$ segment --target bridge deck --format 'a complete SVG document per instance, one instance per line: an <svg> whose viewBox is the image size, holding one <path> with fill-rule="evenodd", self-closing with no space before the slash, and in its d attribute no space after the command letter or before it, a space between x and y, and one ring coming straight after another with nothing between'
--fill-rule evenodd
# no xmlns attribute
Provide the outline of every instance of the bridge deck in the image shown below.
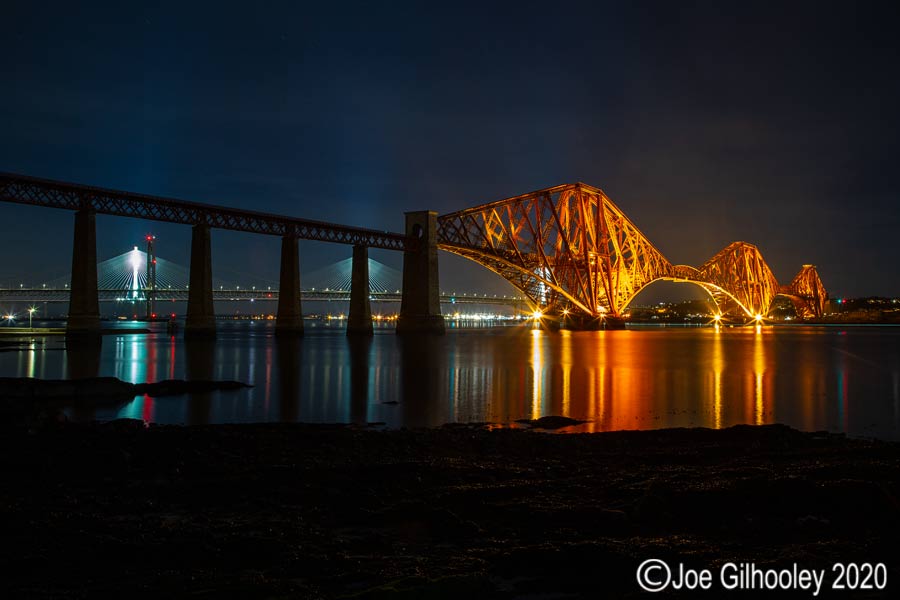
<svg viewBox="0 0 900 600"><path fill-rule="evenodd" d="M8 173L0 173L0 201L72 210L92 210L96 213L192 225L204 224L215 228L372 247L391 250L405 250L410 242L404 234L369 229L187 201L49 180Z"/></svg>

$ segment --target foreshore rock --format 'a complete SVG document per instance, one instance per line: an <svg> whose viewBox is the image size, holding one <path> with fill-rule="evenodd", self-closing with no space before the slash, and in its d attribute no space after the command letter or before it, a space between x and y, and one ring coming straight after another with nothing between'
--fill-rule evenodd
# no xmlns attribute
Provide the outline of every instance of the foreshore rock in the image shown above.
<svg viewBox="0 0 900 600"><path fill-rule="evenodd" d="M251 386L237 381L177 380L166 380L152 383L132 384L113 377L97 377L69 380L47 380L32 378L0 378L0 419L8 425L11 419L21 422L23 418L30 423L36 415L44 419L53 417L53 409L66 404L90 404L96 406L115 405L127 402L139 395L146 394L152 397L157 397L222 390L233 390Z"/></svg>
<svg viewBox="0 0 900 600"><path fill-rule="evenodd" d="M138 395L145 394L156 397L224 390L229 390L252 387L245 383L234 381L184 380L164 380L159 382L135 384L125 382L113 377L101 377L65 380L47 380L32 378L0 378L0 397L7 398L74 399L97 398L130 398Z"/></svg>

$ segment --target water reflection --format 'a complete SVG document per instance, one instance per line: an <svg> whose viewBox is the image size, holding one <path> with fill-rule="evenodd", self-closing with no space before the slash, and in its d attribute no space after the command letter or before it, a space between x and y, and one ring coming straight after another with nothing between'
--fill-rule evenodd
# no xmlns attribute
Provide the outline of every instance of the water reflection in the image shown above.
<svg viewBox="0 0 900 600"><path fill-rule="evenodd" d="M70 337L65 340L64 361L63 367L65 379L97 378L100 374L102 343L102 338L98 336L80 336L78 337ZM78 402L72 408L72 416L74 420L85 421L92 420L96 415L92 404Z"/></svg>
<svg viewBox="0 0 900 600"><path fill-rule="evenodd" d="M764 391L763 387L765 371L765 353L760 325L755 325L755 331L753 349L754 400L754 418L753 422L758 425L764 423L765 410L764 399Z"/></svg>
<svg viewBox="0 0 900 600"><path fill-rule="evenodd" d="M189 337L184 339L185 363L186 378L190 380L214 380L216 340L202 337ZM213 396L213 392L201 392L203 393L192 394L187 402L187 423L193 425L209 423Z"/></svg>
<svg viewBox="0 0 900 600"><path fill-rule="evenodd" d="M353 336L347 338L350 361L350 421L357 424L364 424L369 422L369 412L370 368L372 344L372 338L368 336Z"/></svg>
<svg viewBox="0 0 900 600"><path fill-rule="evenodd" d="M76 419L131 417L157 422L196 423L239 421L385 422L392 427L436 426L448 422L502 422L558 414L589 421L576 432L690 426L721 428L740 423L783 422L805 430L825 429L900 439L900 329L763 328L643 329L624 331L574 332L506 328L494 330L455 330L442 337L399 338L390 331L378 331L373 338L347 339L341 330L311 330L300 340L276 339L266 325L224 327L217 340L184 339L163 334L139 335L126 332L103 340L42 341L65 349L54 353L39 342L18 352L0 353L0 376L34 376L52 378L111 376L134 382L168 379L233 379L254 385L248 390L154 399L140 396L125 407L73 414Z"/></svg>
<svg viewBox="0 0 900 600"><path fill-rule="evenodd" d="M545 367L543 354L544 344L544 340L548 333L541 329L535 328L530 331L531 335L531 345L530 376L531 380L530 411L529 418L536 419L543 415L543 401L548 399L544 385L545 379L544 375Z"/></svg>
<svg viewBox="0 0 900 600"><path fill-rule="evenodd" d="M443 380L447 373L440 360L443 354L443 339L423 335L397 336L396 342L400 355L400 407L402 415L402 422L408 426L415 427L427 426L448 421L446 415L452 414L452 410L441 410L441 401L445 396L446 385Z"/></svg>
<svg viewBox="0 0 900 600"><path fill-rule="evenodd" d="M278 371L281 375L278 394L279 406L279 417L282 422L296 422L299 416L300 384L302 361L302 341L295 336L277 336L275 340L278 364Z"/></svg>
<svg viewBox="0 0 900 600"><path fill-rule="evenodd" d="M571 377L573 362L572 336L570 331L561 331L561 339L560 366L562 377L562 388L561 392L562 398L562 414L568 414L571 409Z"/></svg>
<svg viewBox="0 0 900 600"><path fill-rule="evenodd" d="M77 338L70 338L65 340L65 379L91 378L99 376L100 370L102 343L102 338L87 336L83 339Z"/></svg>
<svg viewBox="0 0 900 600"><path fill-rule="evenodd" d="M723 427L722 415L723 407L722 379L725 365L723 355L723 338L720 326L715 324L712 345L712 363L713 389L712 393L713 403L713 428L718 429Z"/></svg>

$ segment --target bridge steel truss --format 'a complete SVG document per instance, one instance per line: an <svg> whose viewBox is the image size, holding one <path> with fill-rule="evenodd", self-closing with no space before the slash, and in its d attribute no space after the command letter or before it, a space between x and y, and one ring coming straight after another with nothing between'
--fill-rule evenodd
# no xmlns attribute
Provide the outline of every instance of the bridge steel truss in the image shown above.
<svg viewBox="0 0 900 600"><path fill-rule="evenodd" d="M600 189L581 183L558 186L444 215L438 217L438 247L473 260L504 277L525 295L534 306L554 312L574 312L592 318L607 316L620 317L633 298L650 283L659 280L691 282L702 287L710 294L720 313L742 313L751 318L767 315L775 297L780 294L790 297L802 318L820 317L823 313L827 294L814 266L806 264L789 286L780 286L757 248L745 242L733 242L698 268L670 263L622 211Z"/></svg>
<svg viewBox="0 0 900 600"><path fill-rule="evenodd" d="M410 241L405 234L387 232L244 210L89 186L42 179L16 174L0 173L0 201L72 210L88 210L96 213L191 225L205 225L209 227L299 239L323 241L400 251L407 250Z"/></svg>
<svg viewBox="0 0 900 600"><path fill-rule="evenodd" d="M634 224L599 188L580 183L558 186L440 216L429 212L407 213L407 234L387 232L55 181L0 172L0 201L73 210L87 219L76 218L76 257L82 245L92 262L77 258L72 263L86 266L85 274L96 268L93 213L193 225L191 290L203 289L202 319L212 320L212 292L210 282L209 227L282 236L282 286L286 289L299 289L299 275L294 262L285 270L284 256L296 256L296 239L306 239L404 251L404 264L414 259L421 268L408 271L427 273L430 287L404 270L404 297L411 290L434 295L425 311L410 311L410 317L429 325L435 317L431 305L437 306L437 260L429 258L434 246L476 261L511 282L534 306L561 312L571 311L592 318L607 316L620 317L635 295L655 280L694 282L709 292L720 312L742 312L751 318L766 315L776 295L789 296L802 319L822 316L828 295L814 266L806 264L788 286L780 286L756 246L743 242L732 243L698 268L670 263ZM72 297L78 279L78 298L90 300L86 313L95 328L99 327L99 311L96 307L96 282L73 277ZM420 232L436 228L436 238L415 236L416 226ZM201 306L189 299L188 322L191 326L191 306ZM201 285L194 285L194 270Z"/></svg>

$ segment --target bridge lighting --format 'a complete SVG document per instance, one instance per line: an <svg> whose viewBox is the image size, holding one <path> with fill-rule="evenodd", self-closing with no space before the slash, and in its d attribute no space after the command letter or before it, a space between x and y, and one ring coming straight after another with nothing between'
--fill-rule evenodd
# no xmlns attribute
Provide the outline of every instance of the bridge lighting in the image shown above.
<svg viewBox="0 0 900 600"><path fill-rule="evenodd" d="M568 316L569 312L570 312L568 308L564 308L566 309L563 309L562 313L564 316Z"/></svg>
<svg viewBox="0 0 900 600"><path fill-rule="evenodd" d="M713 318L716 323L719 323L722 319L722 314L718 313L716 314L715 314Z"/></svg>
<svg viewBox="0 0 900 600"><path fill-rule="evenodd" d="M3 317L7 320L7 326L11 325L13 320L15 319L15 315L13 314L8 314Z"/></svg>
<svg viewBox="0 0 900 600"><path fill-rule="evenodd" d="M533 319L536 321L541 319L543 315L543 313L539 310L535 310L532 315Z"/></svg>
<svg viewBox="0 0 900 600"><path fill-rule="evenodd" d="M762 321L763 319L763 315L759 313L757 313L754 318L757 323L763 322Z"/></svg>

